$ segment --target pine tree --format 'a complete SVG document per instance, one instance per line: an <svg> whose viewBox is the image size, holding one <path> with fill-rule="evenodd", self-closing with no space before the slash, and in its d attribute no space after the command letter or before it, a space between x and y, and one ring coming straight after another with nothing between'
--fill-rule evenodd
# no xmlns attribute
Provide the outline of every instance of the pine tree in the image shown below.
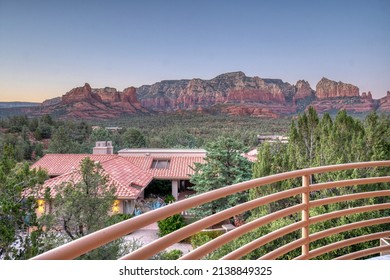
<svg viewBox="0 0 390 280"><path fill-rule="evenodd" d="M258 160L254 167L254 178L308 167L374 160L388 160L390 156L390 119L387 115L379 117L375 112L368 115L364 123L350 116L344 111L339 111L334 120L327 113L320 119L314 109L309 108L308 112L298 117L297 125L292 121L289 136L289 142L286 149L281 149L276 145L264 145L259 148ZM349 179L389 175L389 168L369 168L325 173L312 175L312 183L328 182ZM339 219L312 225L310 229L312 233L323 230L327 228L367 219L388 216L388 210L344 216ZM382 183L373 185L351 186L340 188L335 188L311 193L311 199L316 199L359 192L388 189L389 184ZM372 199L364 199L321 206L311 209L310 214L312 216L343 209L376 203L385 203L389 201L388 196ZM328 243L360 235L379 231L388 230L389 225L385 224L343 233L311 243L312 249ZM256 192L250 191L254 198L293 187L300 186L302 182L299 177L295 182L291 180L266 186L259 187ZM283 205L287 207L299 202L292 198L251 211L253 219L280 209ZM289 223L291 217L287 217L282 221L275 222L266 227L262 227L259 231L265 232L277 229L277 224ZM332 258L344 253L350 252L351 248L346 248L336 252L332 252L322 258ZM354 246L353 250L368 248L369 242ZM288 254L287 259L292 255Z"/></svg>
<svg viewBox="0 0 390 280"><path fill-rule="evenodd" d="M106 226L109 217L109 213L114 202L115 198L115 187L108 184L108 177L102 174L102 168L99 163L95 163L88 157L81 162L80 171L81 181L75 183L70 181L56 187L56 195L53 200L54 202L54 215L63 229L72 240L81 237Z"/></svg>
<svg viewBox="0 0 390 280"><path fill-rule="evenodd" d="M3 155L0 160L0 258L9 259L27 259L43 251L44 245L41 238L43 234L42 227L39 226L35 211L37 206L34 199L30 194L36 185L43 182L46 178L47 174L41 170L30 170L28 163L17 163L15 159L14 148L10 145L5 145ZM20 245L15 246L16 242ZM34 230L31 234L32 228Z"/></svg>
<svg viewBox="0 0 390 280"><path fill-rule="evenodd" d="M190 181L193 185L193 189L198 194L221 188L226 186L245 181L250 179L252 174L251 163L241 155L243 152L244 147L238 142L230 138L221 137L214 142L209 143L206 147L207 153L204 164L196 163L194 169L195 173L191 177ZM205 217L241 203L247 199L247 192L229 196L203 205L193 209L193 214L198 217Z"/></svg>

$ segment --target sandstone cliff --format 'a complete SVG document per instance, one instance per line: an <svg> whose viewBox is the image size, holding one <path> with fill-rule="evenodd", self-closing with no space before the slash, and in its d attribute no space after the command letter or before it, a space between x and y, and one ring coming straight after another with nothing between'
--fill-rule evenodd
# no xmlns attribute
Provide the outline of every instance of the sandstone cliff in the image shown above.
<svg viewBox="0 0 390 280"><path fill-rule="evenodd" d="M61 97L60 102L44 102L40 112L48 114L58 112L68 118L97 119L115 118L120 116L122 114L135 114L141 112L146 112L137 99L136 90L134 87L127 88L122 92L117 91L115 88L92 89L90 85L87 83L82 87L78 87L71 90Z"/></svg>
<svg viewBox="0 0 390 280"><path fill-rule="evenodd" d="M142 86L137 89L137 95L143 107L147 108L154 111L175 111L181 109L191 109L207 108L221 104L252 104L252 107L266 108L270 105L279 105L274 108L276 114L280 111L287 111L291 114L295 110L290 104L295 93L295 87L280 80L264 79L257 77L248 77L242 72L234 72L220 75L210 80L204 80L198 79L174 81L162 81L149 86Z"/></svg>
<svg viewBox="0 0 390 280"><path fill-rule="evenodd" d="M387 91L387 95L384 97L380 99L379 100L379 108L377 108L381 111L388 112L390 112L390 91Z"/></svg>
<svg viewBox="0 0 390 280"><path fill-rule="evenodd" d="M308 98L310 99L314 99L315 95L315 91L311 88L309 83L307 81L301 80L297 82L295 88L296 88L296 92L294 96L294 101L296 101L300 99L304 99Z"/></svg>
<svg viewBox="0 0 390 280"><path fill-rule="evenodd" d="M319 113L343 109L354 112L366 112L377 109L384 111L390 111L390 93L379 101L373 99L370 92L359 95L359 88L353 85L332 81L324 77L318 82L315 92L307 81L300 80L294 86L279 79L265 79L258 77L248 77L242 72L233 72L220 75L210 80L195 79L187 80L168 80L149 85L145 85L138 88L128 87L121 92L109 87L97 89L93 88L87 83L82 87L74 88L58 99L46 101L42 105L38 114L49 113L55 113L64 117L89 119L100 118L116 118L123 114L179 112L185 110L194 110L205 113L222 113L232 115L245 115L261 117L275 117L295 114L306 110L308 106L314 106Z"/></svg>
<svg viewBox="0 0 390 280"><path fill-rule="evenodd" d="M322 78L318 83L316 87L316 97L319 99L324 99L340 97L358 97L359 95L359 88L355 86L350 84L346 84L342 82L338 82L332 81L326 78Z"/></svg>
<svg viewBox="0 0 390 280"><path fill-rule="evenodd" d="M55 97L55 98L44 100L46 101L43 101L41 105L44 106L53 106L60 103L62 101L62 97Z"/></svg>

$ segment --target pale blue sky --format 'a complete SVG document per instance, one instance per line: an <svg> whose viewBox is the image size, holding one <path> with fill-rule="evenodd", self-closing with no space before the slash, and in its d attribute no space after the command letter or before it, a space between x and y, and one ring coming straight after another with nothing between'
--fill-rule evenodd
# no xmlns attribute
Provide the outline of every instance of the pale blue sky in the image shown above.
<svg viewBox="0 0 390 280"><path fill-rule="evenodd" d="M197 78L210 79L222 73L241 70L249 76L267 78L279 78L293 84L302 79L308 80L313 89L323 76L330 79L354 84L358 86L361 92L370 90L376 98L382 97L390 87L390 1L385 0L351 1L283 1L279 0L237 1L170 0L152 1L46 1L0 0L0 101L38 101L62 95L72 88L88 82L93 87L114 87L121 91L127 87L153 83L166 79L186 79Z"/></svg>

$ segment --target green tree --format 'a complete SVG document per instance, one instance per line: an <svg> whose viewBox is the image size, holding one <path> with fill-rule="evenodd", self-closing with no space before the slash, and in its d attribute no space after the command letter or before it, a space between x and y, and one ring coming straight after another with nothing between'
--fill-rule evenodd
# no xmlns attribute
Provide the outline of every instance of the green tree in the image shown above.
<svg viewBox="0 0 390 280"><path fill-rule="evenodd" d="M54 214L59 221L63 229L72 240L76 239L104 227L108 222L110 217L109 213L115 200L115 186L108 184L108 177L102 174L103 169L99 163L95 163L88 157L81 162L80 171L81 180L76 183L70 181L62 185L56 187L57 194L54 198Z"/></svg>
<svg viewBox="0 0 390 280"><path fill-rule="evenodd" d="M83 153L90 152L90 148L88 145L87 141L90 136L91 132L91 127L84 122L77 123L68 121L61 124L57 127L53 133L48 149L48 153Z"/></svg>
<svg viewBox="0 0 390 280"><path fill-rule="evenodd" d="M194 169L195 173L191 177L190 181L193 185L193 189L199 194L248 180L251 178L252 169L251 163L241 155L245 149L242 144L230 138L225 138L221 137L215 141L210 143L206 146L207 154L205 158L205 163L195 163ZM204 217L218 212L241 203L247 199L247 192L240 193L223 198L216 201L205 204L193 209L194 215L198 217Z"/></svg>
<svg viewBox="0 0 390 280"><path fill-rule="evenodd" d="M57 225L60 225L62 229L67 235L69 240L74 240L112 224L112 219L110 214L115 198L115 187L109 183L107 176L103 175L101 164L93 162L90 158L85 158L81 163L80 175L81 180L76 183L70 181L56 187L56 194L53 200L53 211L52 215ZM81 257L83 259L114 259L118 258L123 244L123 240L119 239L93 251Z"/></svg>
<svg viewBox="0 0 390 280"><path fill-rule="evenodd" d="M164 141L164 146L170 148L178 147L179 148L192 148L196 147L196 140L194 136L187 131L181 127L177 126L175 126L167 132L163 133L162 139L163 137Z"/></svg>
<svg viewBox="0 0 390 280"><path fill-rule="evenodd" d="M127 148L141 148L146 147L146 139L142 132L137 129L133 128L129 128L123 133L122 138L122 145Z"/></svg>
<svg viewBox="0 0 390 280"><path fill-rule="evenodd" d="M378 116L375 112L371 112L367 117L364 124L366 132L367 138L367 144L371 147L369 155L368 155L370 160L386 160L390 158L390 116Z"/></svg>
<svg viewBox="0 0 390 280"><path fill-rule="evenodd" d="M0 258L9 259L27 259L43 251L45 246L42 242L43 231L41 227L39 226L35 212L37 206L34 199L30 194L37 184L42 183L46 178L47 174L41 170L30 170L28 163L17 163L14 157L14 151L12 145L5 145L3 155L0 160ZM18 247L14 245L18 243Z"/></svg>
<svg viewBox="0 0 390 280"><path fill-rule="evenodd" d="M313 107L309 107L308 111L298 118L297 131L297 135L296 140L299 145L299 150L301 154L300 157L304 157L304 159L310 166L314 160L315 156L316 147L318 139L317 127L319 122L319 118L316 111Z"/></svg>
<svg viewBox="0 0 390 280"><path fill-rule="evenodd" d="M112 137L112 135L110 131L103 128L99 128L94 130L93 130L89 137L90 142L94 145L96 141L110 141Z"/></svg>
<svg viewBox="0 0 390 280"><path fill-rule="evenodd" d="M281 147L280 144L264 144L259 149L257 162L254 167L254 178L261 177L278 173L315 166L374 160L384 160L390 158L390 124L388 115L380 117L373 113L368 116L364 123L350 116L344 111L339 111L333 121L328 113L320 119L314 109L310 108L308 112L298 117L297 125L292 121L289 134L289 143ZM348 170L312 175L312 183L318 183L349 179L368 176L373 177L389 174L389 168L371 168L367 169ZM390 215L388 209L374 212L350 215L333 220L315 224L310 227L312 233L336 226L359 221L364 219L377 218ZM314 216L343 209L376 203L385 203L389 201L388 197L371 199L364 199L321 206L310 209L310 215ZM311 199L315 199L366 191L388 189L388 184L381 184L335 188L311 193ZM389 224L364 228L339 234L311 243L311 249L333 242L363 234L373 233L379 231L388 230ZM298 178L261 187L250 191L252 199L301 185L302 181ZM300 199L296 197L279 201L252 211L250 219L254 219L281 209L300 203ZM266 233L277 229L281 226L290 224L300 219L299 215L294 215L272 223L257 230ZM371 243L362 243L362 244L332 252L320 258L330 259L349 252L367 248ZM270 248L275 249L281 242L292 241L300 236L292 234L284 239L269 244ZM236 242L249 242L251 238L255 238L256 233L250 233ZM260 250L256 250L251 256L257 258L263 254ZM294 251L284 256L284 258L294 257L298 252Z"/></svg>
<svg viewBox="0 0 390 280"><path fill-rule="evenodd" d="M22 116L13 116L8 118L8 123L9 131L12 132L21 132L23 127L28 125L29 124L28 117L25 115Z"/></svg>

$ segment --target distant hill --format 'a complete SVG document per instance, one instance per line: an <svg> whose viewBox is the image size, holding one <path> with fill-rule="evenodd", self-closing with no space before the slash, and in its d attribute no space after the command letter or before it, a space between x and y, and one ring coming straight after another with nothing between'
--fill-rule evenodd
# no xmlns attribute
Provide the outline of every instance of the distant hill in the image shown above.
<svg viewBox="0 0 390 280"><path fill-rule="evenodd" d="M0 108L11 108L28 107L33 107L41 105L39 104L41 103L33 102L0 102Z"/></svg>
<svg viewBox="0 0 390 280"><path fill-rule="evenodd" d="M293 116L303 112L311 105L320 113L328 112L333 113L343 109L353 114L364 114L373 110L390 113L390 92L384 97L380 99L373 99L370 92L360 92L357 86L324 78L319 81L314 90L306 80L297 81L295 85L284 82L280 79L268 79L257 77L249 77L240 72L225 73L209 80L198 79L170 80L161 81L150 85L144 85L138 88L128 87L122 92L110 87L100 88L92 88L87 82L84 86L74 88L60 97L45 101L38 107L30 107L23 110L27 115L38 116L45 114L50 114L56 117L76 119L113 119L128 115L176 113L187 111L194 111L206 114L219 114L276 118L286 116Z"/></svg>
<svg viewBox="0 0 390 280"><path fill-rule="evenodd" d="M35 109L39 107L42 103L28 102L0 102L0 118L5 118L10 116L21 115L25 115L23 114L29 115L33 115L37 114ZM33 110L33 112L29 111Z"/></svg>

